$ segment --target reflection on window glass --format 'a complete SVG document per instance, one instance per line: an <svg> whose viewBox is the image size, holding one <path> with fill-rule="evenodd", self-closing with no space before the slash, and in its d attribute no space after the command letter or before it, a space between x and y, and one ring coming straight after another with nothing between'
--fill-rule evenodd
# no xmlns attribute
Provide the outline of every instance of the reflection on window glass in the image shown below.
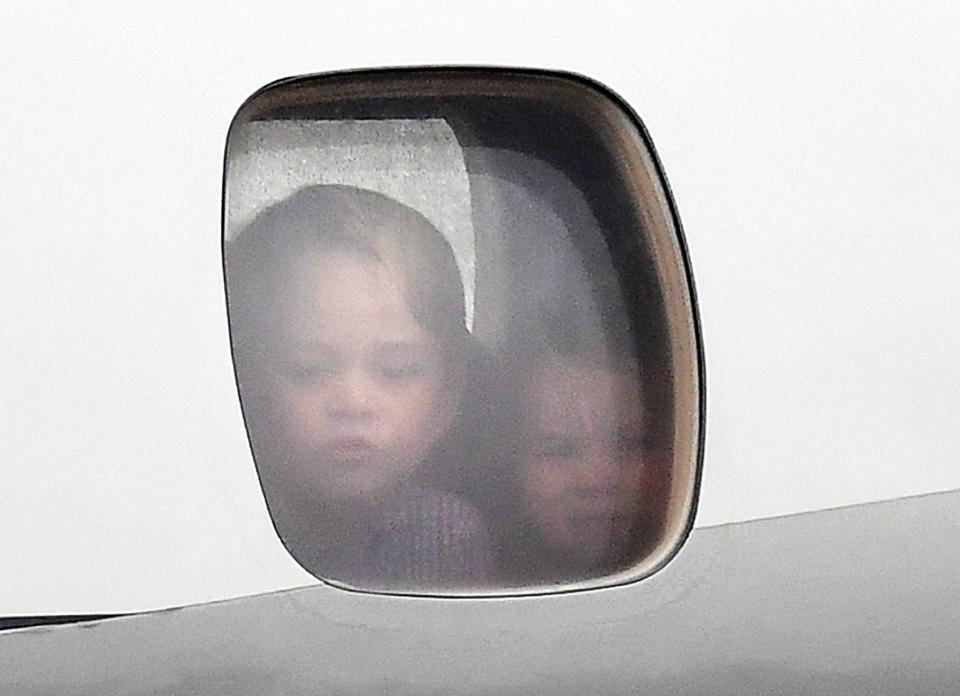
<svg viewBox="0 0 960 696"><path fill-rule="evenodd" d="M315 576L360 589L393 592L470 594L589 586L639 577L673 553L689 523L695 486L699 416L691 301L664 190L632 121L619 110L609 124L581 112L604 96L574 80L495 73L482 79L470 71L320 77L281 84L258 93L238 114L229 136L225 193L225 263L233 350L243 410L260 479L277 533L294 558Z"/></svg>

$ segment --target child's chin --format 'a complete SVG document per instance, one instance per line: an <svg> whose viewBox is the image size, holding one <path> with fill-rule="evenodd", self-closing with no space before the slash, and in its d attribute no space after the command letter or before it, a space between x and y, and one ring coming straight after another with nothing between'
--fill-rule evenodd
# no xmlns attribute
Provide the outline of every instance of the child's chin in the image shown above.
<svg viewBox="0 0 960 696"><path fill-rule="evenodd" d="M340 477L334 484L327 489L325 497L337 499L343 501L354 501L358 503L370 504L389 498L397 486L397 481L392 478L374 475L373 472L366 471Z"/></svg>

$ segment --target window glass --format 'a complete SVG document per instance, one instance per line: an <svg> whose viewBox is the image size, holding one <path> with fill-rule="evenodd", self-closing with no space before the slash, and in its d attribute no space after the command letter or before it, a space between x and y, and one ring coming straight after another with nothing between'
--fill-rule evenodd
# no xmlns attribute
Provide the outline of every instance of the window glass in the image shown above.
<svg viewBox="0 0 960 696"><path fill-rule="evenodd" d="M354 589L420 594L486 594L571 589L635 580L658 568L676 550L690 524L695 500L700 433L698 345L688 274L668 194L638 124L613 97L579 78L504 71L430 70L332 75L285 81L260 91L240 110L229 133L225 179L224 252L231 334L240 398L258 472L277 533L295 559L316 576Z"/></svg>

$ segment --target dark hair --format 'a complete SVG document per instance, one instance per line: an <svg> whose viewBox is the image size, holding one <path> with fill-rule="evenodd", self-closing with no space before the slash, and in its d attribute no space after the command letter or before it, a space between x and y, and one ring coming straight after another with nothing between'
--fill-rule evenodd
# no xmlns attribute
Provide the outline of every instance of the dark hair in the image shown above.
<svg viewBox="0 0 960 696"><path fill-rule="evenodd" d="M225 243L225 259L228 303L235 356L241 369L251 369L269 336L264 323L276 313L281 284L296 260L315 250L341 250L397 268L403 278L411 315L437 340L446 361L455 361L465 352L469 335L466 328L463 284L451 246L444 236L419 212L380 193L345 185L316 185L303 188L260 212L235 239Z"/></svg>

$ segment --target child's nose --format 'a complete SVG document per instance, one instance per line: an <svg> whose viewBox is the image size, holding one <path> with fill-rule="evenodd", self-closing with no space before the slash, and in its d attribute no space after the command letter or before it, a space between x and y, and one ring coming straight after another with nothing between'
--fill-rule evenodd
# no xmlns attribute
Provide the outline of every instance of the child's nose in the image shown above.
<svg viewBox="0 0 960 696"><path fill-rule="evenodd" d="M580 462L577 473L578 484L583 489L587 489L599 493L611 495L617 491L620 481L620 466L616 454L606 447L600 446L595 446L588 449Z"/></svg>
<svg viewBox="0 0 960 696"><path fill-rule="evenodd" d="M340 374L331 393L331 400L327 409L330 417L335 420L363 420L372 418L375 414L376 390L376 384L369 374L361 368L351 368Z"/></svg>

